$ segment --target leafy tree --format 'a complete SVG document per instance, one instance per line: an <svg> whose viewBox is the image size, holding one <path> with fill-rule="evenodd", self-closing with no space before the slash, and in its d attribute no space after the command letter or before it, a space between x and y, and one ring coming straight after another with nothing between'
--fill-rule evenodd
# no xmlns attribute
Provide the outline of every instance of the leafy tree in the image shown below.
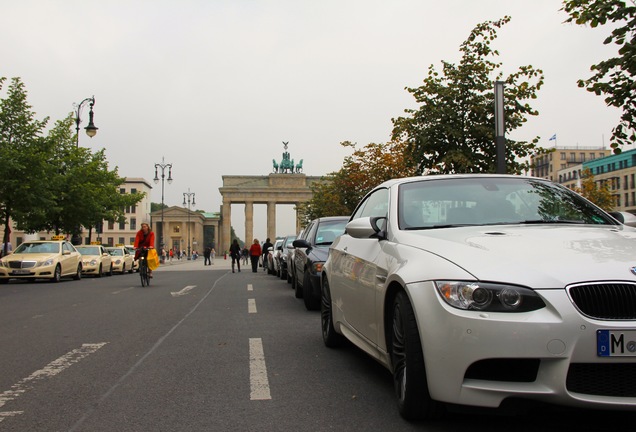
<svg viewBox="0 0 636 432"><path fill-rule="evenodd" d="M51 204L41 209L22 224L26 231L53 231L57 234L63 232L78 234L82 226L91 229L105 220L116 222L125 222L125 207L135 205L143 198L144 193L120 194L118 188L126 180L118 176L117 169L109 171L104 149L93 153L89 149L76 146L75 136L72 130L74 118L71 113L66 118L57 122L46 138L48 149L48 162L50 167L54 167L46 178L47 194L52 200Z"/></svg>
<svg viewBox="0 0 636 432"><path fill-rule="evenodd" d="M603 43L607 45L613 43L619 47L617 56L600 62L591 66L592 76L586 80L580 79L577 84L598 95L603 95L607 105L619 108L623 110L619 123L613 130L610 144L616 154L621 153L621 146L636 142L636 93L633 88L636 75L636 4L632 1L629 7L624 0L565 0L562 9L569 14L567 21L582 25L589 24L592 28L609 24L614 28Z"/></svg>
<svg viewBox="0 0 636 432"><path fill-rule="evenodd" d="M607 211L613 211L615 204L615 199L610 190L608 182L602 182L600 185L596 183L594 176L589 168L585 168L581 175L581 187L574 190L590 201Z"/></svg>
<svg viewBox="0 0 636 432"><path fill-rule="evenodd" d="M13 78L7 90L6 98L0 99L0 162L0 219L0 223L4 224L3 243L7 243L9 239L11 221L22 224L36 213L40 209L44 208L51 204L50 198L46 191L51 166L47 164L46 146L42 136L42 132L48 121L48 117L40 121L34 118L35 114L31 111L31 107L27 102L27 93L20 78ZM7 79L0 76L0 91Z"/></svg>
<svg viewBox="0 0 636 432"><path fill-rule="evenodd" d="M324 177L323 181L315 183L312 187L312 199L300 205L298 210L301 218L305 224L316 218L325 216L348 215L352 213L359 202L370 189L383 182L390 179L414 175L416 165L409 159L403 142L375 143L367 144L363 149L357 149L355 144L345 140L340 145L354 149L352 155L345 158L341 169Z"/></svg>
<svg viewBox="0 0 636 432"><path fill-rule="evenodd" d="M162 205L164 209L167 209L168 207L169 206L164 203L163 206L161 203L152 203L151 201L151 212L154 212L158 210L162 210Z"/></svg>
<svg viewBox="0 0 636 432"><path fill-rule="evenodd" d="M497 37L496 30L511 20L507 16L497 21L487 21L476 26L460 47L462 56L458 65L443 60L441 73L432 64L421 87L407 89L421 106L417 109L406 109L408 116L393 119L394 128L392 134L394 141L405 141L410 158L417 163L416 174L466 173L475 172L496 172L495 120L494 113L494 81L505 81L505 127L507 133L521 127L528 117L539 115L529 104L543 84L543 72L528 65L504 78L500 63L494 62L493 58L500 54L490 46ZM543 153L542 149L537 148L539 136L529 142L506 139L506 172L519 174L529 169L529 162L522 161L532 154Z"/></svg>

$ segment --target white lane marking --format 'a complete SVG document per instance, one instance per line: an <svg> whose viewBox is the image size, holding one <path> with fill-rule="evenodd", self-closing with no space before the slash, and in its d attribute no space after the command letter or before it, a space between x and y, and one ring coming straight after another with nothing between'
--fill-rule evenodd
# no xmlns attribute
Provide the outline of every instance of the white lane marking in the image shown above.
<svg viewBox="0 0 636 432"><path fill-rule="evenodd" d="M252 284L248 284L247 287L247 291L253 291L253 286Z"/></svg>
<svg viewBox="0 0 636 432"><path fill-rule="evenodd" d="M134 289L134 287L131 287L124 289L113 292L111 293L114 295L130 290Z"/></svg>
<svg viewBox="0 0 636 432"><path fill-rule="evenodd" d="M248 299L248 313L257 313L256 304L255 299Z"/></svg>
<svg viewBox="0 0 636 432"><path fill-rule="evenodd" d="M262 342L261 338L249 338L249 345L250 367L250 400L270 400L271 396L266 367Z"/></svg>
<svg viewBox="0 0 636 432"><path fill-rule="evenodd" d="M22 395L32 388L34 383L54 376L62 372L68 368L107 344L107 342L102 343L83 344L81 348L75 349L53 361L43 368L34 372L30 375L12 386L11 389L0 393L0 407ZM11 411L7 412L0 412L0 421L7 417L23 413L20 411Z"/></svg>
<svg viewBox="0 0 636 432"><path fill-rule="evenodd" d="M189 291L196 287L197 286L186 286L181 290L177 292L171 292L171 294L173 297L185 295L189 293Z"/></svg>

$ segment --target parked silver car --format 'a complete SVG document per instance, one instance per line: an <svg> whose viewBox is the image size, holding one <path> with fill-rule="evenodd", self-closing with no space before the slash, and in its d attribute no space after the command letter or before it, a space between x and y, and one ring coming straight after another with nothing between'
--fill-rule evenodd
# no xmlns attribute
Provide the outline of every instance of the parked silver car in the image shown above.
<svg viewBox="0 0 636 432"><path fill-rule="evenodd" d="M321 275L321 317L324 344L335 348L346 338L392 371L399 411L406 419L433 418L443 411L444 403L496 407L509 398L524 398L577 407L636 410L636 230L615 220L630 218L624 214L608 214L569 189L540 178L499 175L440 175L392 180L376 187L361 201L347 225L345 233L333 243Z"/></svg>

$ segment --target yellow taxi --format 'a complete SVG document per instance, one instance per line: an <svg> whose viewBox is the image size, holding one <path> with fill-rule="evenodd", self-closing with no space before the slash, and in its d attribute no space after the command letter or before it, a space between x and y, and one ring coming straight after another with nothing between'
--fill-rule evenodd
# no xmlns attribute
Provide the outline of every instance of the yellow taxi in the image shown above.
<svg viewBox="0 0 636 432"><path fill-rule="evenodd" d="M65 236L55 236L49 241L26 241L19 245L12 254L0 259L0 283L6 284L10 279L25 279L31 281L38 279L48 279L52 282L59 282L62 277L71 277L76 280L82 279L82 264L81 255L69 241L65 240Z"/></svg>
<svg viewBox="0 0 636 432"><path fill-rule="evenodd" d="M76 248L82 256L82 271L83 275L92 275L98 277L102 277L103 274L109 275L113 275L113 269L112 256L106 251L105 247L98 243L91 243L91 245L76 246Z"/></svg>
<svg viewBox="0 0 636 432"><path fill-rule="evenodd" d="M138 271L139 267L139 261L138 259L134 259L136 251L133 245L125 245L125 247L129 252L133 258L133 271Z"/></svg>
<svg viewBox="0 0 636 432"><path fill-rule="evenodd" d="M126 272L133 273L133 268L134 256L129 253L125 246L121 245L119 245L112 247L106 247L106 249L112 258L112 264L113 272L118 272L123 275Z"/></svg>

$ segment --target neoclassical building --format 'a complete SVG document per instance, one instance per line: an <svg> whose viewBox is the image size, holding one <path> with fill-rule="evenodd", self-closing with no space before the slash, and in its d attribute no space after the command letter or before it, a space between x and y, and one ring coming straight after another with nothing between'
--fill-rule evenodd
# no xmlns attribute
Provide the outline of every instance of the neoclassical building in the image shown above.
<svg viewBox="0 0 636 432"><path fill-rule="evenodd" d="M244 238L248 244L253 237L254 223L254 204L267 204L267 238L276 238L276 204L292 204L296 206L301 203L308 201L312 198L312 184L322 181L322 177L306 175L298 172L282 173L277 172L264 176L222 176L223 185L219 190L222 196L221 217L220 229L221 233L217 250L221 251L228 249L231 241L231 214L232 204L244 204L245 219ZM300 231L300 218L296 215L296 232Z"/></svg>

